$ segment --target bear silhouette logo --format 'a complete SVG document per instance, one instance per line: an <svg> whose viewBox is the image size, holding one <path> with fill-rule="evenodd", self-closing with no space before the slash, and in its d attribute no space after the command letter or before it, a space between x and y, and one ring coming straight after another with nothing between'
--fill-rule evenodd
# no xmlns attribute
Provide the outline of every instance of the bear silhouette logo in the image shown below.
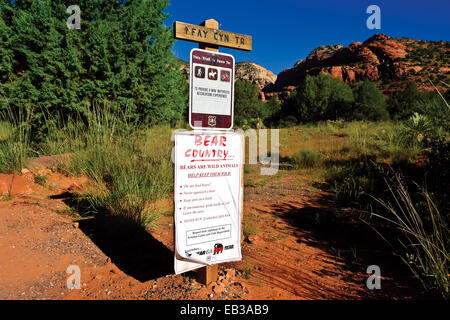
<svg viewBox="0 0 450 320"><path fill-rule="evenodd" d="M219 243L216 243L214 246L214 255L217 254L222 253L223 251L223 245Z"/></svg>

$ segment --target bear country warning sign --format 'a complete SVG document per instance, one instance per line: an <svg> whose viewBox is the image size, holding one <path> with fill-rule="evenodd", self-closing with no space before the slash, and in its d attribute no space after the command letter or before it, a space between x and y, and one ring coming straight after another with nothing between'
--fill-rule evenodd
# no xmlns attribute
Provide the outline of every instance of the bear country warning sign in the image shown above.
<svg viewBox="0 0 450 320"><path fill-rule="evenodd" d="M175 151L174 155L175 171L174 199L175 203L175 270L177 274L208 265L241 260L241 244L242 179L242 157L243 135L238 133L213 131L203 132L191 131L175 133Z"/></svg>

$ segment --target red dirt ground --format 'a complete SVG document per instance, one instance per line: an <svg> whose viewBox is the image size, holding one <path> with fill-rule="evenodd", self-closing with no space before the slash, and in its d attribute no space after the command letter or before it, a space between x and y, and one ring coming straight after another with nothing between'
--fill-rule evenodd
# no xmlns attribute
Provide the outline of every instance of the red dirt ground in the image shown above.
<svg viewBox="0 0 450 320"><path fill-rule="evenodd" d="M333 206L332 195L325 193L311 195L301 189L284 196L271 197L269 187L256 194L252 188L246 188L244 214L256 214L260 228L257 236L249 236L249 242L243 242L243 262L220 265L220 279L208 287L200 284L195 280L195 274L173 275L173 221L171 216L163 216L154 230L138 229L114 218L102 219L87 218L74 222L72 195L89 181L85 178L67 177L58 173L49 173L49 178L44 187L34 183L34 173L23 172L22 176L0 175L0 192L4 193L0 206L0 299L407 299L420 297L420 288L410 282L407 270L398 271L398 266L387 252L360 245L352 259L352 244L358 244L360 234L352 227L356 224L350 220L331 230L304 229L295 224L291 218L292 212L305 207L329 208ZM366 286L367 275L365 270L369 264L379 264L382 271L382 290L369 290ZM81 271L81 289L68 289L66 283L69 276L66 271L69 265L78 265ZM169 207L172 200L168 197L163 204Z"/></svg>

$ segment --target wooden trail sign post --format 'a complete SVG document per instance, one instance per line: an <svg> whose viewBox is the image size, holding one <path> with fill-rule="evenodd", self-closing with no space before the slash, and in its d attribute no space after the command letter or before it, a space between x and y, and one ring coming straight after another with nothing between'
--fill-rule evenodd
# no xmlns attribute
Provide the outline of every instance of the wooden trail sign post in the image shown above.
<svg viewBox="0 0 450 320"><path fill-rule="evenodd" d="M240 50L248 51L252 51L252 37L250 36L219 30L219 22L213 19L203 21L200 25L196 25L175 21L173 25L173 30L174 38L177 39L199 43L199 48L210 51L217 52L219 51L219 46ZM199 282L208 285L217 280L218 274L218 264L215 264L198 269L197 277ZM241 186L243 186L243 177L241 180Z"/></svg>

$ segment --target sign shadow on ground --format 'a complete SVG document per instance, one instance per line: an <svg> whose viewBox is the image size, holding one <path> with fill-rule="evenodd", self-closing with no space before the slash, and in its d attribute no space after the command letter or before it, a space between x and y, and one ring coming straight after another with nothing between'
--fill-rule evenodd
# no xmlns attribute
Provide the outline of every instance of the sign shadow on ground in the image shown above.
<svg viewBox="0 0 450 320"><path fill-rule="evenodd" d="M105 209L90 218L78 221L80 230L91 239L94 244L123 272L141 282L144 282L168 275L173 274L173 251L168 248L162 243L153 237L145 228L134 222L122 216L113 216ZM82 215L87 213L90 206L87 200L78 199L73 195L69 193L64 194L52 197L61 199L69 206L77 211Z"/></svg>

